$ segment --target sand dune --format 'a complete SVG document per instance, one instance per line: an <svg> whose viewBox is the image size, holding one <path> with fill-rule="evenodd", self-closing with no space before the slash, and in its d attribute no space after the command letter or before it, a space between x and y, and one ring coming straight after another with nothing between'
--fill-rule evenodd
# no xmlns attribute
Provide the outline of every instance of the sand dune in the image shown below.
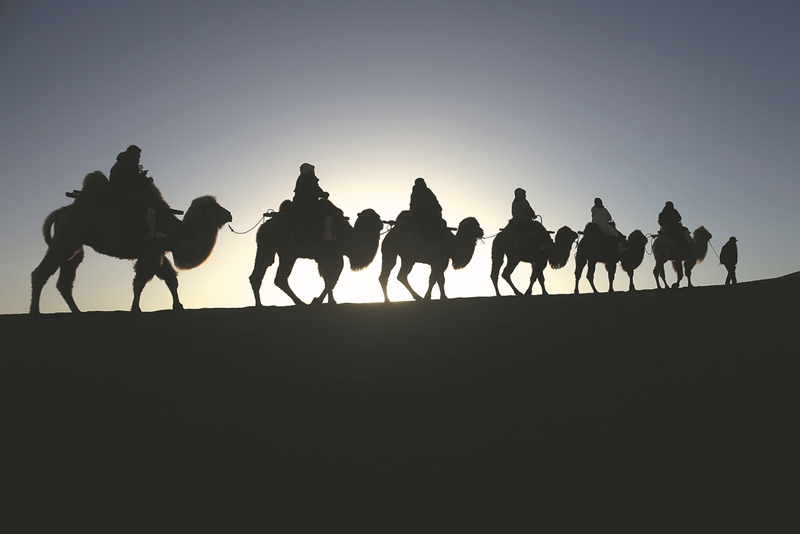
<svg viewBox="0 0 800 534"><path fill-rule="evenodd" d="M371 481L523 488L551 481L624 485L650 495L679 488L684 491L739 492L773 487L785 477L787 460L795 455L793 436L797 410L797 327L800 272L778 279L713 287L611 294L459 299L424 303L360 304L299 308L208 309L131 314L127 312L0 316L4 352L2 369L12 401L6 443L22 474L20 483L67 487L77 479L117 490L159 480L150 491L207 484L217 478L273 486L292 481L352 483Z"/></svg>

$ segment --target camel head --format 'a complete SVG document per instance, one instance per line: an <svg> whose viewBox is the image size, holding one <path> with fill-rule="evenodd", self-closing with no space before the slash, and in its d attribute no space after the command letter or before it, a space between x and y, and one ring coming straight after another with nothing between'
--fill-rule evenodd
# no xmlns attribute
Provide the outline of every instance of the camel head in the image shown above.
<svg viewBox="0 0 800 534"><path fill-rule="evenodd" d="M377 252L380 234L383 229L383 223L379 215L373 209L366 209L358 214L354 227L356 236L354 240L350 241L346 247L344 253L349 257L351 271L359 271L365 268L371 264Z"/></svg>
<svg viewBox="0 0 800 534"><path fill-rule="evenodd" d="M176 245L172 251L176 266L181 269L192 269L202 264L210 255L214 247L219 229L225 224L232 221L232 215L228 210L219 205L213 196L203 196L194 200L186 212L182 222L176 225L177 236Z"/></svg>
<svg viewBox="0 0 800 534"><path fill-rule="evenodd" d="M457 235L465 237L476 241L483 237L484 233L477 220L473 217L468 217L461 221L458 227Z"/></svg>
<svg viewBox="0 0 800 534"><path fill-rule="evenodd" d="M368 235L373 235L371 234L379 235L383 228L383 223L379 215L373 210L369 208L359 213L358 213L354 228L363 234Z"/></svg>
<svg viewBox="0 0 800 534"><path fill-rule="evenodd" d="M232 215L228 210L219 205L214 196L206 195L193 200L183 219L184 224L191 224L200 221L212 224L219 230L223 225L232 221Z"/></svg>
<svg viewBox="0 0 800 534"><path fill-rule="evenodd" d="M565 266L569 259L572 244L577 240L578 234L567 226L563 226L556 232L553 251L549 259L550 266L554 269L559 269Z"/></svg>
<svg viewBox="0 0 800 534"><path fill-rule="evenodd" d="M627 239L629 245L634 248L643 248L647 243L648 239L641 231L637 229L630 233Z"/></svg>
<svg viewBox="0 0 800 534"><path fill-rule="evenodd" d="M698 263L702 262L705 258L708 248L708 244L713 236L704 226L700 226L694 231L693 236L694 245L697 262Z"/></svg>
<svg viewBox="0 0 800 534"><path fill-rule="evenodd" d="M453 268L458 270L466 266L471 260L474 253L476 242L483 237L484 233L477 220L472 216L460 221L451 253Z"/></svg>
<svg viewBox="0 0 800 534"><path fill-rule="evenodd" d="M693 234L693 238L696 242L701 243L707 243L712 239L712 235L704 226L700 226L695 230Z"/></svg>

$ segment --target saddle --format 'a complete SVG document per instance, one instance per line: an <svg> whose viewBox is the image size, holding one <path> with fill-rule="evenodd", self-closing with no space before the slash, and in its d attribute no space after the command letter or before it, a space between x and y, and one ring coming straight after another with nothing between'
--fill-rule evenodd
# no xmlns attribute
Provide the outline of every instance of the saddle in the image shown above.
<svg viewBox="0 0 800 534"><path fill-rule="evenodd" d="M689 232L687 228L681 225L680 227L666 229L662 227L658 232L658 236L662 236L667 237L672 240L677 250L682 253L688 252L691 246L691 242L689 240Z"/></svg>
<svg viewBox="0 0 800 534"><path fill-rule="evenodd" d="M104 205L114 204L114 199L109 196L94 194L86 194L80 190L74 190L70 192L65 192L65 196L70 198L77 199L83 194L83 199L92 201L96 201ZM179 215L183 215L185 211L176 209L170 208L168 209L172 214Z"/></svg>
<svg viewBox="0 0 800 534"><path fill-rule="evenodd" d="M339 233L338 227L348 219L339 208L326 199L320 199L313 206L301 207L289 200L284 200L279 209L279 214L291 223L300 234L310 241L336 241Z"/></svg>
<svg viewBox="0 0 800 534"><path fill-rule="evenodd" d="M399 214L395 224L409 227L414 229L413 236L414 240L418 240L422 246L430 245L437 249L444 248L444 240L448 235L452 236L445 220L441 218L431 217L427 213L416 211L406 210Z"/></svg>
<svg viewBox="0 0 800 534"><path fill-rule="evenodd" d="M607 250L610 253L619 253L619 244L621 241L624 247L624 238L620 233L620 237L611 236L602 231L596 223L591 222L586 224L583 234L597 240L603 248Z"/></svg>

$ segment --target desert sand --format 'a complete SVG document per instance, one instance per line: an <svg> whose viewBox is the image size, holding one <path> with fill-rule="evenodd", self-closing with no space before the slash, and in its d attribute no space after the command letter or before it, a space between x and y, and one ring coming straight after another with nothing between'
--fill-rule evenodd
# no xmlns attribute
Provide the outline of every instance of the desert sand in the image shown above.
<svg viewBox="0 0 800 534"><path fill-rule="evenodd" d="M600 294L454 299L446 301L171 311L0 316L3 345L2 371L10 401L4 441L23 495L75 487L78 481L118 494L146 485L148 492L169 495L214 486L276 488L291 483L370 487L377 483L525 494L531 488L549 487L553 496L595 487L599 494L627 488L625 503L686 495L684 505L706 507L711 496L769 493L789 477L788 465L796 454L799 272L776 279L721 286Z"/></svg>

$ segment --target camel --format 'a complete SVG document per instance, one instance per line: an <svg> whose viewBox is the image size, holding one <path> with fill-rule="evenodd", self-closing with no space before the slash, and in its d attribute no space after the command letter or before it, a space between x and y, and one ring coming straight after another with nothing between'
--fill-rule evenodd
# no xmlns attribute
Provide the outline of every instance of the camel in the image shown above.
<svg viewBox="0 0 800 534"><path fill-rule="evenodd" d="M594 293L598 293L593 280L595 271L596 263L604 263L608 274L609 288L608 292L614 292L613 284L618 261L629 277L629 291L635 291L634 280L634 271L642 262L648 240L640 230L635 230L626 238L623 252L618 252L617 242L608 238L594 223L588 223L585 228L583 239L578 243L576 255L575 282L574 294L579 294L579 282L584 267L588 262L587 278Z"/></svg>
<svg viewBox="0 0 800 534"><path fill-rule="evenodd" d="M444 241L437 243L432 233L434 230L419 223L411 212L403 211L397 216L397 221L385 237L381 247L382 257L382 267L379 279L384 295L384 302L390 302L387 290L387 285L390 274L396 264L398 255L402 261L397 278L408 290L416 301L430 301L434 285L438 285L441 300L447 299L444 287L444 272L452 259L454 269L462 269L471 261L477 241L483 237L483 231L474 216L461 220L455 236L450 229L443 231ZM431 270L428 288L424 298L415 292L408 282L408 276L416 263L430 264Z"/></svg>
<svg viewBox="0 0 800 534"><path fill-rule="evenodd" d="M689 287L693 287L691 280L691 273L694 266L704 260L708 249L708 245L712 236L704 226L700 226L693 233L690 247L677 247L672 237L662 234L657 235L652 247L655 264L653 272L656 282L657 288L661 289L660 280L664 282L664 288L668 288L665 275L664 264L670 260L677 275L677 281L670 287L678 288L683 276L684 268Z"/></svg>
<svg viewBox="0 0 800 534"><path fill-rule="evenodd" d="M256 307L261 307L260 289L265 272L274 262L276 253L279 259L274 283L288 295L296 305L305 305L289 286L288 279L298 257L316 260L319 273L324 281L324 288L321 294L312 300L313 304L323 303L326 297L329 304L336 304L333 293L343 268L343 255L348 257L352 271L359 271L371 264L376 254L383 224L379 215L373 209L367 209L359 213L355 225L351 226L345 217L338 217L333 220L333 233L335 241L308 238L302 223L291 212L291 202L287 200L283 203L278 213L261 225L256 235L257 249L254 268L249 278L254 295Z"/></svg>
<svg viewBox="0 0 800 534"><path fill-rule="evenodd" d="M57 288L73 313L80 312L72 296L76 270L84 258L84 246L89 246L99 253L121 259L136 260L131 311L139 313L141 292L154 275L163 280L171 292L173 310L183 309L178 296L177 272L165 254L171 252L176 266L184 271L202 264L212 253L220 227L233 219L230 212L218 204L213 196L203 196L194 200L183 219L179 220L168 208L156 186L152 185L149 195L160 206L155 228L167 236L147 241L144 234L144 209L134 215L121 208L123 202L110 191L107 178L98 170L84 177L83 188L73 203L53 211L45 219L42 232L48 248L44 258L31 275L32 285L31 314L39 314L41 292L48 279L59 269Z"/></svg>
<svg viewBox="0 0 800 534"><path fill-rule="evenodd" d="M501 296L498 285L498 279L503 262L507 259L506 266L502 273L502 277L509 285L517 296L524 295L515 286L510 276L520 262L530 263L532 268L529 286L525 292L525 296L531 296L534 283L538 280L543 294L547 294L544 282L544 276L543 272L549 262L550 266L554 269L559 269L565 266L568 261L572 246L579 235L567 226L562 227L557 231L555 241L539 222L533 221L537 229L536 235L541 237L536 244L528 240L524 229L512 224L501 230L494 240L492 247L492 267L490 276L497 296Z"/></svg>

